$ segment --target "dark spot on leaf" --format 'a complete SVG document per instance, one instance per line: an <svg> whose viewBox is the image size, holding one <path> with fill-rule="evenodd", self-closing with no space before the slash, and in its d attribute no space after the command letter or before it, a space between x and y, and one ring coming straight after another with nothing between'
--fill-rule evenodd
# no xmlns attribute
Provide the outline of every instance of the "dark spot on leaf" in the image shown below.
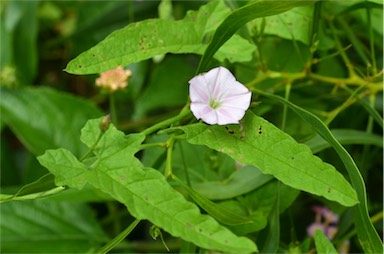
<svg viewBox="0 0 384 254"><path fill-rule="evenodd" d="M203 229L199 228L198 230L200 233L203 232Z"/></svg>
<svg viewBox="0 0 384 254"><path fill-rule="evenodd" d="M292 155L291 160L294 160L294 157Z"/></svg>
<svg viewBox="0 0 384 254"><path fill-rule="evenodd" d="M262 126L260 125L258 129L258 132L261 136L262 132Z"/></svg>
<svg viewBox="0 0 384 254"><path fill-rule="evenodd" d="M82 65L78 65L78 68L82 68Z"/></svg>
<svg viewBox="0 0 384 254"><path fill-rule="evenodd" d="M332 191L331 187L328 187L328 193L331 193L331 189Z"/></svg>

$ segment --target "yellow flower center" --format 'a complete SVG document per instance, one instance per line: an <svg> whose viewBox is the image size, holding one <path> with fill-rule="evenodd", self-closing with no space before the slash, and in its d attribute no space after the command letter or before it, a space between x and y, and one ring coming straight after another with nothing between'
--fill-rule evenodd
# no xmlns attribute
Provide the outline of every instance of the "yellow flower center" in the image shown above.
<svg viewBox="0 0 384 254"><path fill-rule="evenodd" d="M209 102L209 106L213 109L215 110L216 109L220 108L221 104L222 104L221 101L215 98L211 99Z"/></svg>

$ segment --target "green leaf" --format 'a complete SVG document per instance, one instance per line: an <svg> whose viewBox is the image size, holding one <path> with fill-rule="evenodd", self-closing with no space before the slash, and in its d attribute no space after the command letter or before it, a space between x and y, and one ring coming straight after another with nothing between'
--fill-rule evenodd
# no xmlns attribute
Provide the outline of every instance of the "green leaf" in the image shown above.
<svg viewBox="0 0 384 254"><path fill-rule="evenodd" d="M81 128L89 118L97 117L102 115L99 109L95 106L86 101L61 92L46 88L4 89L0 89L1 98L0 102L1 118L12 130L29 151L36 155L43 154L46 149L62 147L69 149L76 155L80 156L87 148L79 142L77 137Z"/></svg>
<svg viewBox="0 0 384 254"><path fill-rule="evenodd" d="M12 59L17 69L18 75L24 85L32 82L37 72L38 58L38 47L37 43L38 29L38 21L37 16L39 1L11 1L7 7L5 16L7 29L12 40ZM6 52L0 52L7 54Z"/></svg>
<svg viewBox="0 0 384 254"><path fill-rule="evenodd" d="M222 223L228 225L234 225L252 223L252 219L237 214L228 209L213 202L204 197L177 178L174 177L179 184L186 190L191 198L203 209L209 214L217 220Z"/></svg>
<svg viewBox="0 0 384 254"><path fill-rule="evenodd" d="M227 178L219 181L214 181L196 182L192 183L192 187L200 194L209 199L214 200L220 200L233 198L251 191L261 186L274 178L270 175L263 174L256 168L250 165L248 165L236 171Z"/></svg>
<svg viewBox="0 0 384 254"><path fill-rule="evenodd" d="M245 24L254 19L278 14L286 11L292 8L305 5L312 4L315 2L313 1L280 1L260 0L249 4L235 10L229 15L225 19L216 30L214 36L201 59L197 71L197 73L203 72L207 67L209 62L219 48L235 34L237 30Z"/></svg>
<svg viewBox="0 0 384 254"><path fill-rule="evenodd" d="M332 244L327 237L322 231L317 229L314 233L314 237L317 253L324 253L328 254L333 253L337 254L338 253Z"/></svg>
<svg viewBox="0 0 384 254"><path fill-rule="evenodd" d="M265 174L271 174L284 183L294 188L300 189L316 195L323 196L330 200L336 201L346 206L351 206L357 203L356 193L342 175L331 165L323 162L317 157L313 155L308 147L298 143L291 137L273 125L262 118L249 111L247 112L240 125L226 126L215 125L211 126L201 123L180 127L187 135L187 141L193 144L205 145L218 151L225 153L241 163L254 165ZM227 128L231 128L234 134L228 132Z"/></svg>
<svg viewBox="0 0 384 254"><path fill-rule="evenodd" d="M35 199L48 196L59 193L65 189L62 187L57 187L54 182L54 177L50 172L37 180L22 187L20 189L17 193L13 195L9 195L1 194L0 203L13 200L18 200Z"/></svg>
<svg viewBox="0 0 384 254"><path fill-rule="evenodd" d="M265 21L262 21L262 19L257 19L253 21L251 25L257 26L259 32L263 23L265 22L265 26L263 30L263 34L269 34L273 35L290 40L300 41L306 45L310 45L312 41L312 38L310 38L310 33L312 25L313 12L314 6L313 5L309 6L304 6L295 8L274 16L265 17Z"/></svg>
<svg viewBox="0 0 384 254"><path fill-rule="evenodd" d="M335 129L331 131L335 138L342 144L369 144L374 145L379 147L383 147L382 137L378 135L369 133L362 131L350 129ZM318 135L304 143L310 147L313 153L317 153L327 148L331 147L331 144L329 143L319 135Z"/></svg>
<svg viewBox="0 0 384 254"><path fill-rule="evenodd" d="M184 105L188 97L188 81L193 75L193 71L189 63L186 62L185 59L178 56L173 57L169 57L164 60L161 65L156 65L152 72L146 89L138 99L135 104L135 110L134 117L138 119L142 117L151 110L167 107L175 107ZM173 71L177 69L177 72ZM171 74L173 78L170 78Z"/></svg>
<svg viewBox="0 0 384 254"><path fill-rule="evenodd" d="M286 105L307 122L311 124L322 137L329 142L336 151L343 162L347 170L353 186L356 191L359 203L351 209L354 211L354 219L359 239L364 251L368 253L382 253L383 249L381 240L370 219L367 207L366 191L364 181L359 170L350 154L345 149L336 139L323 122L317 117L311 113L297 106L281 97L272 94L268 94L258 90L258 92L269 98L284 104Z"/></svg>
<svg viewBox="0 0 384 254"><path fill-rule="evenodd" d="M120 30L114 32L94 47L83 53L69 63L65 70L70 73L77 74L85 74L98 73L114 68L119 65L125 66L131 63L138 62L159 55L169 53L180 54L189 53L202 54L206 47L204 41L211 31L215 30L219 23L230 11L222 1L212 1L206 5L202 6L198 12L194 11L189 12L185 18L177 21L166 19L151 19L133 23ZM231 61L251 61L252 53L255 49L254 45L250 44L247 40L238 37L216 57L222 62L225 58Z"/></svg>
<svg viewBox="0 0 384 254"><path fill-rule="evenodd" d="M31 251L37 253L84 253L92 251L99 247L101 243L107 240L106 236L99 226L92 211L85 205L81 203L65 202L54 202L39 200L21 202L17 201L1 204L0 209L2 218L0 221L1 251L5 253L31 253Z"/></svg>
<svg viewBox="0 0 384 254"><path fill-rule="evenodd" d="M197 206L185 200L183 196L169 185L163 175L156 170L143 167L138 159L134 156L140 148L141 144L145 137L143 134L131 134L126 136L111 125L98 142L94 150L95 157L89 158L81 163L68 151L64 149L51 150L38 157L39 162L49 169L56 177L56 184L61 185L67 185L71 187L80 188L88 183L108 194L121 203L125 204L131 214L138 219L142 220L146 219L168 232L172 235L194 243L203 248L239 253L256 251L256 245L248 239L237 236L219 224L210 216L201 214ZM81 139L89 146L93 146L98 138L98 126L100 119L89 121L83 130Z"/></svg>

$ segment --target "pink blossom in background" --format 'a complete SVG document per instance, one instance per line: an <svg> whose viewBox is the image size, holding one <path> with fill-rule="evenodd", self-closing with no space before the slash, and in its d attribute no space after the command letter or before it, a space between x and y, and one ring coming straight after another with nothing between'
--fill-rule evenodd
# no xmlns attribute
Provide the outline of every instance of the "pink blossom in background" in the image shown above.
<svg viewBox="0 0 384 254"><path fill-rule="evenodd" d="M96 85L104 88L112 92L116 91L117 90L123 90L128 85L127 81L128 79L132 74L133 73L129 70L124 70L123 67L119 66L117 68L101 73L100 72L100 77L96 79Z"/></svg>
<svg viewBox="0 0 384 254"><path fill-rule="evenodd" d="M230 124L237 124L242 119L250 105L251 99L251 93L244 85L237 81L230 71L223 67L217 67L207 72L207 73L196 76L189 81L190 87L190 95L191 103L190 107L192 112L197 119L201 119L208 124L217 124L221 125Z"/></svg>

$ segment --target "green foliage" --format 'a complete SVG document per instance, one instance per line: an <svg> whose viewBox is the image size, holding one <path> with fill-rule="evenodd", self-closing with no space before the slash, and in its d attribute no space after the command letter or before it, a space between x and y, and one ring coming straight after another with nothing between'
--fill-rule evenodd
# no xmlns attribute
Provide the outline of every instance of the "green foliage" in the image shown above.
<svg viewBox="0 0 384 254"><path fill-rule="evenodd" d="M9 202L0 206L1 213L4 219L1 220L1 237L2 241L1 248L2 252L8 253L21 252L27 253L32 251L36 253L82 253L92 251L98 245L108 240L97 221L92 210L84 204L80 203L66 202L51 202L48 200L33 200L35 201ZM21 244L19 239L23 239Z"/></svg>
<svg viewBox="0 0 384 254"><path fill-rule="evenodd" d="M218 21L222 20L229 12L229 10L222 1L214 1L209 4L204 6L197 12L189 12L183 20L177 21L166 19L154 19L133 23L124 28L113 33L96 46L85 52L69 63L66 69L67 72L77 74L84 74L97 73L111 69L119 65L123 66L150 58L161 54L170 53L189 53L202 54L206 46L203 42L218 25ZM231 61L243 62L251 60L250 55L256 48L240 37L234 37L234 39L224 46L217 56L220 61L227 59Z"/></svg>
<svg viewBox="0 0 384 254"><path fill-rule="evenodd" d="M219 126L210 126L203 124L197 124L184 127L180 127L187 135L186 139L190 142L194 144L206 145L211 148L227 154L241 163L254 165L258 168L265 174L271 174L278 179L289 186L322 196L340 203L347 206L354 206L357 202L356 193L342 175L338 172L330 165L323 162L312 154L308 147L298 144L288 135L262 118L248 112L242 121L239 126L231 126L227 127Z"/></svg>
<svg viewBox="0 0 384 254"><path fill-rule="evenodd" d="M47 149L62 147L69 149L76 155L80 155L85 152L85 147L77 141L82 126L86 123L87 119L96 117L101 115L100 110L89 102L48 88L41 89L31 88L7 89L1 88L2 99L0 102L0 107L2 114L2 121L9 125L18 137L33 154L38 155L43 153Z"/></svg>
<svg viewBox="0 0 384 254"><path fill-rule="evenodd" d="M67 185L74 188L82 188L85 184L89 183L107 193L126 206L132 215L139 219L147 219L166 230L173 235L192 242L201 247L233 252L249 252L256 251L256 246L250 240L237 237L227 229L221 226L209 216L201 215L196 206L184 199L182 195L171 188L167 183L163 175L151 168L144 168L134 155L139 149L141 142L145 139L143 134L131 134L126 136L112 125L104 134L96 134L99 130L100 119L89 121L83 129L81 139L88 147L94 146L95 157L87 158L82 164L66 149L49 150L37 159L56 176L56 185ZM102 135L99 141L96 137Z"/></svg>
<svg viewBox="0 0 384 254"><path fill-rule="evenodd" d="M336 253L342 243L350 242L350 253L382 253L383 192L377 190L383 186L383 110L383 36L383 3L377 0L333 1L274 1L264 0L242 1L160 1L33 1L1 1L0 6L0 160L1 164L0 223L1 252L8 253L121 253L211 253L216 251L227 253ZM209 125L195 118L190 105L188 80L217 66L227 67L252 93L252 103L239 124ZM96 86L98 75L104 80L117 65L131 71L129 79L115 83L109 80L110 90ZM333 227L336 233L332 239L320 231L308 236L307 229L314 221ZM319 222L319 213L323 206L337 215ZM116 90L111 89L118 83L123 86Z"/></svg>

